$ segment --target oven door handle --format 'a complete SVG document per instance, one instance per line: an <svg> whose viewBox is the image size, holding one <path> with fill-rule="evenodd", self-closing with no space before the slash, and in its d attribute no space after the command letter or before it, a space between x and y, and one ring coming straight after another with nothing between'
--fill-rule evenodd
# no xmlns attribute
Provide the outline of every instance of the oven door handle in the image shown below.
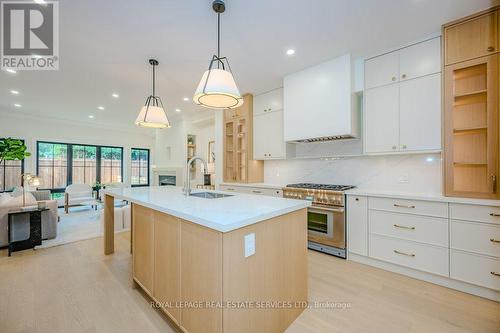
<svg viewBox="0 0 500 333"><path fill-rule="evenodd" d="M345 211L345 209L343 208L334 208L319 206L312 205L310 208L312 210L320 210L333 212L340 213L344 213Z"/></svg>

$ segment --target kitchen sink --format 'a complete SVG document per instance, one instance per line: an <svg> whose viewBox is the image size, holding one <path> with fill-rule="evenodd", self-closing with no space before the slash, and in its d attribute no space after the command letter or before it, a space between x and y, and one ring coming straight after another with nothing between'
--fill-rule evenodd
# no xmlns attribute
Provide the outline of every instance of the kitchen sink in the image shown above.
<svg viewBox="0 0 500 333"><path fill-rule="evenodd" d="M233 195L224 194L220 193L208 192L198 192L194 193L191 193L190 196L193 196L208 199L212 199L228 197L233 196Z"/></svg>

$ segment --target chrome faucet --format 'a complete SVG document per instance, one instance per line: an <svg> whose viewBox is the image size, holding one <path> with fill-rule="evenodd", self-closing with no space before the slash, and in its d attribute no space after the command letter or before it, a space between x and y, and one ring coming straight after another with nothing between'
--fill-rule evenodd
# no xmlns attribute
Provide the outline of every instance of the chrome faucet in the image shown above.
<svg viewBox="0 0 500 333"><path fill-rule="evenodd" d="M206 162L203 158L195 156L188 161L187 165L186 174L185 185L183 191L186 196L189 196L191 192L191 188L190 181L191 181L190 176L190 170L191 166L196 160L200 160L203 164L204 168L204 173L205 175L208 171L208 167Z"/></svg>

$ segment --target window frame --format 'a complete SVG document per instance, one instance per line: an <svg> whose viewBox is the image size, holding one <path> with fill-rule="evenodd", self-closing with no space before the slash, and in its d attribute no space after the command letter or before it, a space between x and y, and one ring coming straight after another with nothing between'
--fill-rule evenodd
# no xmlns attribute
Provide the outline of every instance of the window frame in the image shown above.
<svg viewBox="0 0 500 333"><path fill-rule="evenodd" d="M146 151L147 153L147 183L145 184L132 184L132 179L131 182L131 187L149 187L150 185L150 161L151 157L149 148L135 148L135 147L130 149L130 158L131 164L130 162L131 176L132 174L132 152L133 150L142 151ZM139 172L139 180L140 178L140 171ZM140 166L139 165L139 170L140 170Z"/></svg>
<svg viewBox="0 0 500 333"><path fill-rule="evenodd" d="M121 150L121 163L120 172L123 180L123 168L124 164L123 159L123 154L124 148L119 146L103 145L84 144L80 143L58 142L53 141L37 140L36 145L36 170L38 175L40 169L39 160L39 144L52 144L67 145L67 163L66 167L67 175L67 187L73 183L73 146L96 147L96 181L101 183L101 148L115 148ZM51 193L63 193L65 190L65 188L43 188L51 191Z"/></svg>
<svg viewBox="0 0 500 333"><path fill-rule="evenodd" d="M6 191L5 189L6 171L7 167L5 161L2 163L4 163L2 167L2 165L0 165L0 168L3 168L3 180L2 184L3 188L4 189L0 188L0 193L9 193L13 191L14 190ZM25 159L22 159L21 162L21 178L24 173L25 167ZM25 144L25 140L23 139L12 138L15 140L19 140L24 144ZM0 140L3 140L7 138L5 138L0 138Z"/></svg>

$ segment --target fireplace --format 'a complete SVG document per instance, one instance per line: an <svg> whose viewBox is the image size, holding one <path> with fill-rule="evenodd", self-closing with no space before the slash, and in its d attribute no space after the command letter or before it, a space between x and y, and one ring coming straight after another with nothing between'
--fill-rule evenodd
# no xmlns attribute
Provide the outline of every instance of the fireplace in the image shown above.
<svg viewBox="0 0 500 333"><path fill-rule="evenodd" d="M153 186L182 186L183 172L183 168L169 167L153 167L152 172L153 170Z"/></svg>
<svg viewBox="0 0 500 333"><path fill-rule="evenodd" d="M174 175L159 175L158 182L159 186L176 186L176 176Z"/></svg>

